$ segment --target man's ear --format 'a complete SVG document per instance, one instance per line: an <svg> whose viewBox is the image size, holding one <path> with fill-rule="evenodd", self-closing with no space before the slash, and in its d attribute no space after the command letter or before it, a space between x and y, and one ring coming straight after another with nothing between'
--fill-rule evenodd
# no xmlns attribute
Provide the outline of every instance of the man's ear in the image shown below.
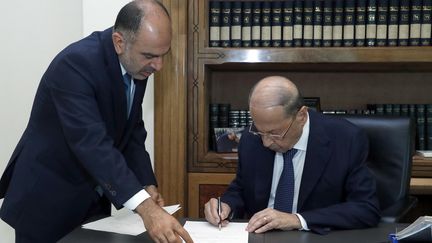
<svg viewBox="0 0 432 243"><path fill-rule="evenodd" d="M112 34L112 38L115 50L118 55L122 54L124 52L125 46L125 41L121 33L119 32L115 32Z"/></svg>

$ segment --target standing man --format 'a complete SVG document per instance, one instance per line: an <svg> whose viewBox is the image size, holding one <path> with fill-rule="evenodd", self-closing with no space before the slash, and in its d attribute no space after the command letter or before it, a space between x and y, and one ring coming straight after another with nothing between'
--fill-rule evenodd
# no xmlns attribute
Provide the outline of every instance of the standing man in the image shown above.
<svg viewBox="0 0 432 243"><path fill-rule="evenodd" d="M147 134L142 119L142 110L141 106L148 76L162 68L162 57L169 52L171 39L171 21L168 13L164 6L156 0L136 0L124 6L119 12L114 27L101 32L95 32L89 36L69 46L57 55L48 68L41 80L34 102L28 126L20 140L0 181L0 198L5 198L0 212L0 217L14 228L16 233L16 242L55 242L93 215L110 214L110 202L118 208L123 206L132 210L139 214L152 239L158 242L181 242L180 236L187 242L192 242L190 236L175 219L161 208L163 200L156 188L157 184L144 143Z"/></svg>
<svg viewBox="0 0 432 243"><path fill-rule="evenodd" d="M223 196L221 217L217 214L217 200L213 198L205 204L205 216L210 223L217 225L222 218L222 226L227 225L229 216L250 218L246 231L260 233L273 229L290 230L294 229L309 230L323 234L333 229L350 229L376 226L380 218L378 201L376 195L375 182L365 163L368 152L368 141L365 133L346 120L325 116L307 109L296 86L286 78L278 76L266 77L255 85L250 94L249 105L253 122L249 130L244 132L240 140L239 149L239 162L236 176Z"/></svg>

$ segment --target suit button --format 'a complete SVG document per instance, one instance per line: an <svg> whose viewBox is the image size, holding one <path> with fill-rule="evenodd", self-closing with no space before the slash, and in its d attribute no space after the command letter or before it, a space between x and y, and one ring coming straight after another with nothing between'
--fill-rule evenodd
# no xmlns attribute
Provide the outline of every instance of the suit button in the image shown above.
<svg viewBox="0 0 432 243"><path fill-rule="evenodd" d="M116 191L111 190L110 192L112 196L116 196Z"/></svg>

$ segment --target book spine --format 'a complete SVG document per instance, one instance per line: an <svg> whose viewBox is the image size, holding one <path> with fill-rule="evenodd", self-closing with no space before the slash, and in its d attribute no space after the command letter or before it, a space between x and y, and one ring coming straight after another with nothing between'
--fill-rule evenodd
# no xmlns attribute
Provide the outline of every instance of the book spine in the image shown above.
<svg viewBox="0 0 432 243"><path fill-rule="evenodd" d="M241 36L242 43L242 47L251 47L252 42L251 41L252 18L252 3L250 2L243 2L242 11L242 31L241 29L242 37Z"/></svg>
<svg viewBox="0 0 432 243"><path fill-rule="evenodd" d="M278 1L274 1L276 2L272 2L272 6L271 10L272 14L271 19L272 19L271 30L271 46L276 47L281 47L282 45L282 2Z"/></svg>
<svg viewBox="0 0 432 243"><path fill-rule="evenodd" d="M391 104L384 104L384 114L387 115L393 115L393 105Z"/></svg>
<svg viewBox="0 0 432 243"><path fill-rule="evenodd" d="M426 144L426 149L428 150L432 150L432 104L427 104L426 107Z"/></svg>
<svg viewBox="0 0 432 243"><path fill-rule="evenodd" d="M387 42L387 36L388 16L388 0L378 0L377 15L377 30L376 37L377 35L376 42L377 46L386 46Z"/></svg>
<svg viewBox="0 0 432 243"><path fill-rule="evenodd" d="M303 36L303 1L301 0L297 0L295 1L294 10L294 21L293 38L294 46L296 47L300 47L302 46Z"/></svg>
<svg viewBox="0 0 432 243"><path fill-rule="evenodd" d="M401 116L401 105L399 104L393 104L392 106L393 110L392 111L392 115L397 116Z"/></svg>
<svg viewBox="0 0 432 243"><path fill-rule="evenodd" d="M355 1L353 0L346 0L345 3L344 12L344 16L343 37L343 45L349 47L354 46L354 30L355 10Z"/></svg>
<svg viewBox="0 0 432 243"><path fill-rule="evenodd" d="M398 42L398 38L399 18L399 0L390 0L389 6L388 27L388 38L387 45L390 46L397 46Z"/></svg>
<svg viewBox="0 0 432 243"><path fill-rule="evenodd" d="M283 17L282 28L282 45L285 47L291 47L293 44L293 2L294 4L293 0L287 0L283 2L282 13Z"/></svg>
<svg viewBox="0 0 432 243"><path fill-rule="evenodd" d="M220 38L221 18L221 6L219 1L210 1L209 6L209 13L210 11L209 19L209 46L212 47L220 47L221 43Z"/></svg>
<svg viewBox="0 0 432 243"><path fill-rule="evenodd" d="M251 33L252 41L252 46L255 47L260 47L261 45L261 2L257 1L255 2L253 2L252 11L252 35Z"/></svg>
<svg viewBox="0 0 432 243"><path fill-rule="evenodd" d="M242 4L240 1L236 1L232 3L232 16L231 35L231 39L232 47L241 47L241 38L242 22L242 18L241 14L242 10Z"/></svg>
<svg viewBox="0 0 432 243"><path fill-rule="evenodd" d="M401 46L406 46L408 45L409 35L409 5L410 1L408 0L400 0L399 11L399 24L398 45Z"/></svg>
<svg viewBox="0 0 432 243"><path fill-rule="evenodd" d="M261 46L264 47L270 47L271 45L271 2L265 0L262 4L261 24Z"/></svg>
<svg viewBox="0 0 432 243"><path fill-rule="evenodd" d="M422 0L411 0L410 15L410 28L409 45L412 46L418 46L420 43L421 22L421 18Z"/></svg>
<svg viewBox="0 0 432 243"><path fill-rule="evenodd" d="M408 104L401 104L401 116L406 117L410 116L409 115L409 108Z"/></svg>
<svg viewBox="0 0 432 243"><path fill-rule="evenodd" d="M368 0L367 7L367 11L366 30L366 46L375 46L376 44L376 0Z"/></svg>
<svg viewBox="0 0 432 243"><path fill-rule="evenodd" d="M309 0L304 2L303 11L303 46L306 47L311 47L313 44L313 0Z"/></svg>
<svg viewBox="0 0 432 243"><path fill-rule="evenodd" d="M323 1L321 0L315 0L314 3L313 22L313 46L318 47L322 46L323 23Z"/></svg>
<svg viewBox="0 0 432 243"><path fill-rule="evenodd" d="M357 0L356 5L356 10L355 17L356 15L355 28L355 46L365 46L366 30L366 0Z"/></svg>
<svg viewBox="0 0 432 243"><path fill-rule="evenodd" d="M231 2L227 1L223 1L225 2L222 2L222 12L221 17L222 21L221 28L221 46L224 47L231 47L231 35L230 37L231 31L230 32L231 26L231 20L232 22L231 15Z"/></svg>
<svg viewBox="0 0 432 243"><path fill-rule="evenodd" d="M333 11L332 0L324 0L324 4L323 21L323 46L326 47L330 47L332 44L332 40L333 36L332 31L333 33Z"/></svg>
<svg viewBox="0 0 432 243"><path fill-rule="evenodd" d="M343 21L344 4L344 0L335 0L334 7L333 31L332 32L333 36L332 37L332 44L334 47L338 47L342 46L343 28L344 19Z"/></svg>
<svg viewBox="0 0 432 243"><path fill-rule="evenodd" d="M425 106L422 104L418 104L416 105L417 117L417 149L420 150L424 150L426 149L425 142Z"/></svg>
<svg viewBox="0 0 432 243"><path fill-rule="evenodd" d="M427 46L431 44L431 37L432 11L432 0L423 0L422 9L421 33L420 41L422 46Z"/></svg>

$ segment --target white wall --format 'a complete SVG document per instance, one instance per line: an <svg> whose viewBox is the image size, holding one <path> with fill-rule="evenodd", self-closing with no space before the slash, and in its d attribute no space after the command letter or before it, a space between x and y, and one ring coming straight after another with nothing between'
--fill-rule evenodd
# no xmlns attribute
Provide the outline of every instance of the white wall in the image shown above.
<svg viewBox="0 0 432 243"><path fill-rule="evenodd" d="M115 20L115 16L118 10L129 0L43 0L22 2L9 0L0 0L3 11L0 17L1 42L0 49L0 82L1 86L0 93L0 110L2 119L0 119L0 174L2 174L13 151L28 121L33 100L40 78L55 55L67 45L96 30L102 30L113 25ZM152 78L148 84L143 106L145 116L144 120L149 134L146 143L147 148L153 161L153 83ZM0 220L0 243L14 242L14 231L7 224Z"/></svg>
<svg viewBox="0 0 432 243"><path fill-rule="evenodd" d="M0 81L1 85L0 94L0 110L1 114L0 125L0 174L2 174L11 154L27 123L36 89L41 76L55 55L68 44L80 38L82 34L82 10L81 1L57 0L19 1L7 0L1 0L2 12L0 16L1 43L0 48ZM5 243L14 242L14 231L0 219L0 242Z"/></svg>

